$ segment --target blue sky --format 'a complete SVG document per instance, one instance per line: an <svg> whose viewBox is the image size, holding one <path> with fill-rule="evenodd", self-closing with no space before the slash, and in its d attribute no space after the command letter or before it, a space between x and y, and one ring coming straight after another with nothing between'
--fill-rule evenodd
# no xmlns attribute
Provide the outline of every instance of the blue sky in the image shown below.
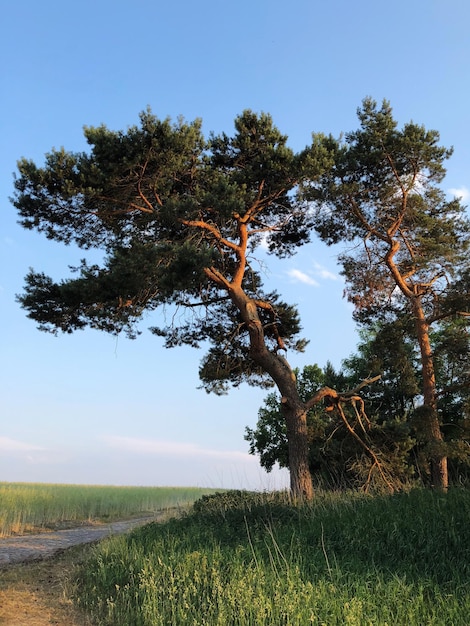
<svg viewBox="0 0 470 626"><path fill-rule="evenodd" d="M90 331L57 337L39 332L14 300L30 267L59 279L67 276L67 269L86 254L46 240L35 233L22 231L10 202L17 159L24 156L39 162L52 147L75 151L87 149L81 128L103 123L116 131L138 122L138 114L149 105L158 117L202 117L204 130L231 133L235 116L247 108L269 112L294 149L304 148L315 130L338 135L357 128L356 110L365 96L389 100L400 123L411 120L441 132L441 144L455 147L443 188L468 200L470 185L470 78L470 5L467 0L397 0L392 4L375 0L289 0L192 1L106 0L67 2L55 0L6 0L2 3L1 52L0 238L1 382L0 417L0 480L130 485L190 485L208 487L276 488L287 485L286 471L266 474L247 452L243 427L254 426L265 392L245 386L219 399L198 389L198 365L203 353L188 349L163 350L161 342L146 330L153 318L143 319L141 336L135 342ZM331 361L336 367L356 348L357 336L349 305L344 300L334 251L315 241L294 258L270 264L268 278L287 301L298 304L309 345L305 354L289 359L296 366Z"/></svg>

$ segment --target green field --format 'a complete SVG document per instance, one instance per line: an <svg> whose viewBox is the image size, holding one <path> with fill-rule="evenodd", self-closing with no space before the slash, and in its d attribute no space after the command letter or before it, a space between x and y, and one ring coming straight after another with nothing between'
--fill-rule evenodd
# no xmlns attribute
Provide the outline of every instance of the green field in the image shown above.
<svg viewBox="0 0 470 626"><path fill-rule="evenodd" d="M75 600L94 617L96 624L118 626L304 626L309 624L332 626L354 625L359 626L468 626L470 620L470 490L453 489L447 494L421 490L386 497L357 494L319 494L313 505L293 506L283 494L251 494L244 492L229 492L206 497L196 502L190 514L160 524L152 523L127 535L111 538L93 548L88 559L77 575Z"/></svg>
<svg viewBox="0 0 470 626"><path fill-rule="evenodd" d="M154 512L177 507L186 507L204 494L213 493L215 489L171 487L125 487L16 483L0 483L0 537L43 528L56 527L65 522L77 522L115 519L150 514Z"/></svg>

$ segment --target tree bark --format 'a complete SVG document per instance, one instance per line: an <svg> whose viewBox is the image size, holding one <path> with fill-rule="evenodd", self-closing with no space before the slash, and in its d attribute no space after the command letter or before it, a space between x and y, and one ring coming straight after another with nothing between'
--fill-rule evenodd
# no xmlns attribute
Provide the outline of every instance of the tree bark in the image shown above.
<svg viewBox="0 0 470 626"><path fill-rule="evenodd" d="M429 457L432 485L437 488L448 490L448 481L447 457L443 452L443 438L440 426L437 405L435 372L433 355L429 335L429 325L422 304L422 297L419 292L420 288L418 284L411 287L400 272L394 261L394 257L400 248L400 243L395 240L390 240L390 248L385 259L397 285L411 304L414 320L417 339L420 351L423 382L423 400L424 410L423 415L425 426L424 430L421 434L429 445L430 451Z"/></svg>
<svg viewBox="0 0 470 626"><path fill-rule="evenodd" d="M431 450L429 458L432 484L436 488L447 490L448 484L447 456L443 452L443 438L440 426L437 406L435 372L433 356L429 336L429 325L426 320L419 296L412 299L416 331L421 357L423 384L423 402L425 410L423 414L426 427L423 434Z"/></svg>
<svg viewBox="0 0 470 626"><path fill-rule="evenodd" d="M312 500L314 495L309 465L309 449L307 423L307 410L299 396L295 376L286 359L275 352L268 349L266 345L263 326L259 317L256 302L249 298L241 288L231 285L229 292L234 303L240 311L242 317L248 328L250 340L250 356L272 379L280 391L286 423L289 455L290 484L292 495L296 498L307 500Z"/></svg>
<svg viewBox="0 0 470 626"><path fill-rule="evenodd" d="M287 429L287 433L291 492L294 498L302 500L311 500L314 495L312 480L308 461L309 457L309 449L307 423L307 413L304 406L300 405L291 405L292 400L284 397L282 405L286 422Z"/></svg>

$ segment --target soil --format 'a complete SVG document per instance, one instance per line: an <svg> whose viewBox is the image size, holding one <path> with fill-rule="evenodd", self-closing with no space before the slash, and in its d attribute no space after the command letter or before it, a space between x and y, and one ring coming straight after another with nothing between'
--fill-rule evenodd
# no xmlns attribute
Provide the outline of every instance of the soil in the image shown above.
<svg viewBox="0 0 470 626"><path fill-rule="evenodd" d="M82 526L78 528L32 534L12 538L0 539L0 626L94 626L89 618L73 604L71 598L73 591L73 574L75 569L85 558L92 543L111 534L123 533L134 527L157 519L148 517L104 525Z"/></svg>
<svg viewBox="0 0 470 626"><path fill-rule="evenodd" d="M93 626L92 622L71 602L72 571L81 562L90 545L68 549L53 557L35 561L28 561L8 566L0 570L0 626Z"/></svg>

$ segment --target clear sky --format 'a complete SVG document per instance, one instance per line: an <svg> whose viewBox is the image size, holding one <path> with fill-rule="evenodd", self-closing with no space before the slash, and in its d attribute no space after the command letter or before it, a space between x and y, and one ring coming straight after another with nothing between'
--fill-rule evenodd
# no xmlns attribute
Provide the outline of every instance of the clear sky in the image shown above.
<svg viewBox="0 0 470 626"><path fill-rule="evenodd" d="M87 253L52 242L19 226L10 200L17 160L24 155L40 163L52 147L78 151L86 149L82 126L104 124L116 131L138 123L138 114L149 105L158 117L203 118L203 130L232 133L234 117L247 108L269 112L294 149L302 149L310 140L312 130L338 134L358 128L356 110L365 96L389 100L400 123L411 120L441 132L441 144L455 148L443 189L468 198L470 186L470 3L466 0L289 0L198 0L80 0L3 0L0 32L1 72L0 217L0 331L1 377L0 416L0 481L21 481L132 485L176 485L270 489L287 485L286 471L266 474L249 454L243 437L245 425L254 426L266 391L243 387L219 399L199 390L197 372L202 353L189 349L163 350L160 340L146 331L153 319L143 319L141 336L135 342L90 331L59 337L39 332L15 301L29 267L60 279ZM331 361L337 368L355 349L358 340L349 305L344 300L334 252L316 240L296 257L271 264L268 278L287 301L298 304L309 345L305 354L290 358L294 366Z"/></svg>

